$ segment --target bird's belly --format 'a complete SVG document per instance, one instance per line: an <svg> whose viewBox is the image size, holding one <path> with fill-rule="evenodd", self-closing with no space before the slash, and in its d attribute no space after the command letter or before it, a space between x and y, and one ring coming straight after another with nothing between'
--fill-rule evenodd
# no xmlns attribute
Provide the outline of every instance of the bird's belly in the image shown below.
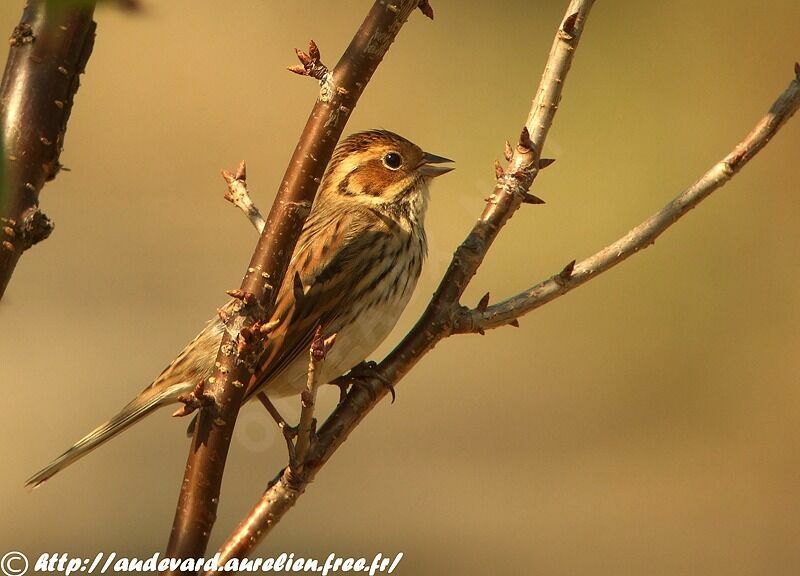
<svg viewBox="0 0 800 576"><path fill-rule="evenodd" d="M358 315L358 320L337 328L323 326L324 336L329 336L332 332L336 332L336 340L323 361L319 373L318 384L325 384L344 374L356 365L368 358L390 333L400 316L410 297L412 289L408 289L402 294L365 310ZM282 397L298 394L306 387L309 362L309 353L303 353L283 371L267 384L265 390L270 397Z"/></svg>

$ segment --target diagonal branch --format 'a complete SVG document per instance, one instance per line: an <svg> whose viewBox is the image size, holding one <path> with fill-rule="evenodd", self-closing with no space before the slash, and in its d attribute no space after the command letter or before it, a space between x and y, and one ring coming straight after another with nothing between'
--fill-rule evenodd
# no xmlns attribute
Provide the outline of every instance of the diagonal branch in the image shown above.
<svg viewBox="0 0 800 576"><path fill-rule="evenodd" d="M388 391L385 381L396 383L440 340L452 333L459 299L500 230L527 197L529 189L539 168L539 155L554 117L566 77L593 1L589 0L572 0L556 36L537 95L516 148L511 150L508 167L499 174L495 189L476 225L458 249L445 275L424 314L412 330L386 359L379 365L375 376L364 378L361 385L354 386L320 429L302 470L285 469L272 481L259 501L220 549L219 565L223 566L229 559L246 557L291 508L317 473L358 424Z"/></svg>
<svg viewBox="0 0 800 576"><path fill-rule="evenodd" d="M0 90L0 122L2 126L3 156L1 161L6 162L8 198L4 198L0 184L0 299L23 252L38 242L48 238L54 225L39 209L39 194L45 183L55 178L61 167L59 159L74 98L79 86L79 75L83 73L93 47L96 25L93 20L94 2L83 2L78 6L56 6L51 2L35 0L26 3L21 20L11 35L9 54Z"/></svg>
<svg viewBox="0 0 800 576"><path fill-rule="evenodd" d="M280 285L304 222L309 212L321 178L346 122L369 80L405 21L418 4L418 0L400 0L388 5L384 0L377 0L337 65L327 77L289 164L240 288L236 313L230 315L215 363L215 372L201 391L204 405L200 411L191 446L166 556L180 558L200 557L204 554L215 518L224 468L237 415L261 345L261 325L267 320L275 298L275 287Z"/></svg>
<svg viewBox="0 0 800 576"><path fill-rule="evenodd" d="M624 236L595 254L577 263L573 262L563 271L516 295L494 305L474 310L462 309L454 329L456 333L480 332L505 325L596 277L640 251L652 245L659 236L708 196L728 182L735 175L767 144L784 124L800 107L800 66L796 65L796 77L751 131L730 153L717 163L693 184L673 199L659 211L631 230Z"/></svg>

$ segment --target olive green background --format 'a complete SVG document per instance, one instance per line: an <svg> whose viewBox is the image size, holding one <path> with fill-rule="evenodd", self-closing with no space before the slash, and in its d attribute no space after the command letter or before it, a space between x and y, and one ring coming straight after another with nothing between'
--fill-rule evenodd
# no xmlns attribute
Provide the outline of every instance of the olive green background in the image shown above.
<svg viewBox="0 0 800 576"><path fill-rule="evenodd" d="M800 572L800 303L798 160L800 118L794 119L744 171L639 256L520 321L522 326L443 341L398 387L396 404L383 403L368 417L257 553L265 557L288 550L302 556L405 554L397 574L792 575ZM187 452L186 422L161 411L31 494L22 482L148 384L225 300L224 290L238 286L256 237L242 215L224 201L220 172L246 158L251 191L266 212L317 92L315 83L284 71L312 36L330 66L336 62L371 2L148 0L139 16L105 6L97 12L98 38L72 114L62 160L68 168L42 194L42 208L57 223L52 237L23 256L0 308L3 391L0 550L20 549L34 559L43 552L150 556L166 545ZM463 299L473 306L487 289L498 300L559 271L569 260L590 255L654 212L726 154L750 129L790 81L800 53L800 4L793 0L628 2L598 1L588 23L545 154L559 159L534 184L546 206L522 208L506 228ZM428 222L431 256L411 305L376 358L388 351L419 315L455 248L477 217L493 185L493 161L521 128L566 1L466 2L434 0L435 22L414 13L369 85L346 130L386 127L457 163L457 170L436 182ZM285 461L285 448L262 409L245 408L232 446L212 547L219 544ZM0 29L10 33L21 12L21 0L0 5ZM279 404L287 414L297 414L297 400ZM335 402L336 390L325 390L326 407Z"/></svg>

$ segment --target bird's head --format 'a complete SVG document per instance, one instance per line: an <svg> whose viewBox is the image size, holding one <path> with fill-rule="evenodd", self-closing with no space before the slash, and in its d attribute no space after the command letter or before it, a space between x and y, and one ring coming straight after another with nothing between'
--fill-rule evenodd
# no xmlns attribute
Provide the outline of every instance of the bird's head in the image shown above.
<svg viewBox="0 0 800 576"><path fill-rule="evenodd" d="M418 146L397 134L383 130L373 130L353 134L342 141L335 151L324 178L322 186L323 193L371 206L392 205L421 202L426 194L430 180L454 169L440 164L452 162L451 160L425 152Z"/></svg>

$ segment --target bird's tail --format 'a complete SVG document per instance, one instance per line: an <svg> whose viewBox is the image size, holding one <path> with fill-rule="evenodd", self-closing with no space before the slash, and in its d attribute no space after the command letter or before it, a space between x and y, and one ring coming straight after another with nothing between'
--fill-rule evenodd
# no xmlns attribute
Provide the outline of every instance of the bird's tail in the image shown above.
<svg viewBox="0 0 800 576"><path fill-rule="evenodd" d="M128 427L160 407L174 402L179 395L191 389L193 385L185 383L180 383L174 385L147 389L125 406L120 412L85 436L43 469L32 476L26 482L26 487L35 488L63 469L87 454Z"/></svg>

